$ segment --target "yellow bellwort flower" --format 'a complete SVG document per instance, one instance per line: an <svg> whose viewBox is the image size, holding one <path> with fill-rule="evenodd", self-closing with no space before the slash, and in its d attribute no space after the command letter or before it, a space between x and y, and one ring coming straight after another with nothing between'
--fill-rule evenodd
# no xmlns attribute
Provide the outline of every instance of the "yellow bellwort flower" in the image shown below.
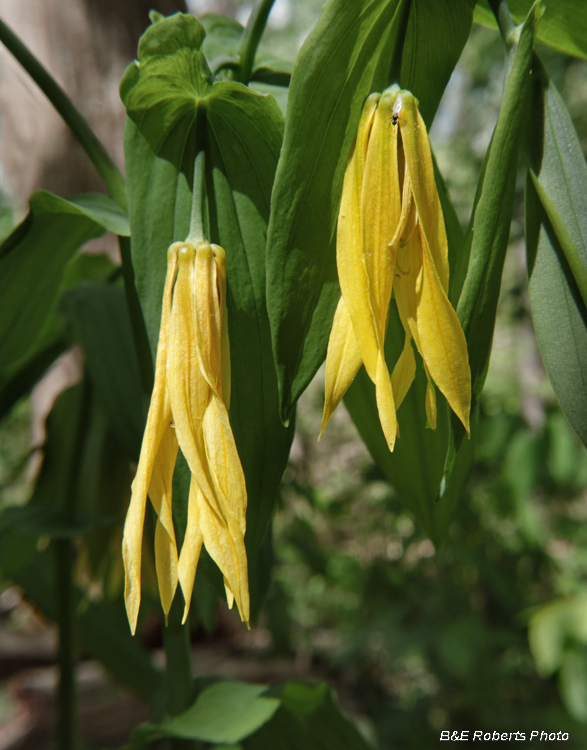
<svg viewBox="0 0 587 750"><path fill-rule="evenodd" d="M371 94L365 102L354 147L345 172L337 232L337 265L342 295L335 314L326 360L325 402L321 433L363 363L375 386L379 417L389 449L393 450L398 431L396 412L415 378L416 365L412 338L423 360L427 377L426 412L429 424L434 430L437 421L435 383L469 433L470 427L471 379L465 338L457 316L447 297L449 273L446 231L435 181L428 135L415 98L411 93L393 86L382 94ZM405 333L404 347L390 377L383 352L392 289Z"/></svg>
<svg viewBox="0 0 587 750"><path fill-rule="evenodd" d="M155 555L158 584L163 610L168 615L178 582L182 589L185 601L184 622L187 616L202 543L223 573L229 606L236 600L241 618L249 623L249 600L246 551L244 543L247 496L244 476L228 417L230 401L230 360L226 311L226 263L224 249L204 241L195 243L174 243L169 249L153 390L139 461L124 529L123 554L126 575L125 600L131 631L135 632L140 602L141 549L146 502L149 495L158 517L155 534ZM191 471L186 534L179 557L172 522L172 480L178 449L182 450Z"/></svg>

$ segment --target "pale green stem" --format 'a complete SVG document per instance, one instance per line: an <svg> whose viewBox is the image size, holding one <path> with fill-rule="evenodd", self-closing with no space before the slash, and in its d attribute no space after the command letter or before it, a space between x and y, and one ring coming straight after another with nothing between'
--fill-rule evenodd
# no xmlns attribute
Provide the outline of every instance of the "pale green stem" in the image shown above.
<svg viewBox="0 0 587 750"><path fill-rule="evenodd" d="M205 152L202 150L197 153L194 165L193 186L192 209L189 234L186 242L195 243L206 239L205 232L207 223L205 219L207 212L205 164Z"/></svg>

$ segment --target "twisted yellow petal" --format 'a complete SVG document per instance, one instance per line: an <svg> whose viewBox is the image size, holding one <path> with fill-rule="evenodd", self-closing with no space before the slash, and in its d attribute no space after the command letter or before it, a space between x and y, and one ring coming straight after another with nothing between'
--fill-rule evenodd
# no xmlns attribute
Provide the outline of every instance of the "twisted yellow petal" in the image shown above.
<svg viewBox="0 0 587 750"><path fill-rule="evenodd" d="M354 379L362 363L361 355L353 329L350 317L343 298L341 297L338 304L329 341L326 362L325 391L325 401L320 438L330 418Z"/></svg>
<svg viewBox="0 0 587 750"><path fill-rule="evenodd" d="M176 270L177 245L172 245L168 252L168 265L163 297L161 325L156 361L154 386L136 475L133 482L131 499L125 522L123 537L123 557L125 569L125 602L131 631L135 633L141 596L140 587L142 537L147 496L155 463L158 462L158 475L153 486L167 486L163 478L174 467L169 465L169 450L164 450L162 455L158 455L162 438L171 421L166 379L166 371L168 348L168 334L173 288ZM161 527L166 531L167 540L159 531L159 568L162 574L158 584L166 591L173 589L172 574L168 585L164 582L165 570L173 568L173 559L178 557L173 551L175 540L167 511L167 503L162 500L159 506Z"/></svg>
<svg viewBox="0 0 587 750"><path fill-rule="evenodd" d="M376 386L377 400L382 425L389 448L393 449L397 432L397 424L392 386L385 359L384 341L392 279L388 273L394 262L394 248L390 247L394 227L401 210L398 199L396 217L382 209L382 201L394 197L393 174L397 172L397 147L384 136L391 117L393 97L386 93L379 102L378 96L369 96L363 109L355 145L345 173L337 233L337 262L341 291L360 352L368 374Z"/></svg>
<svg viewBox="0 0 587 750"><path fill-rule="evenodd" d="M448 247L444 219L436 185L430 145L425 125L420 115L415 97L408 91L401 91L396 98L395 110L402 115L399 124L406 165L406 171L410 179L412 193L418 214L418 221L422 232L427 238L433 262L436 268L438 276L444 289L448 291L449 266L448 261Z"/></svg>
<svg viewBox="0 0 587 750"><path fill-rule="evenodd" d="M185 604L184 608L183 623L186 621L191 601L197 566L201 552L203 538L201 527L199 508L204 499L197 483L192 475L190 485L188 503L188 515L185 535L178 563L178 579L183 593Z"/></svg>

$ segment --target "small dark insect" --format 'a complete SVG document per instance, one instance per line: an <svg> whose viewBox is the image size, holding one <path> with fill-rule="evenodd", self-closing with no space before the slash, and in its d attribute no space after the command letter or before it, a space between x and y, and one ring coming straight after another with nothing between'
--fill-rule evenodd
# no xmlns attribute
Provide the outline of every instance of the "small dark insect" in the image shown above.
<svg viewBox="0 0 587 750"><path fill-rule="evenodd" d="M399 121L404 122L403 118L401 118L397 112L392 113L392 117L388 119L387 127L389 127L390 122L392 126L397 126L397 125Z"/></svg>

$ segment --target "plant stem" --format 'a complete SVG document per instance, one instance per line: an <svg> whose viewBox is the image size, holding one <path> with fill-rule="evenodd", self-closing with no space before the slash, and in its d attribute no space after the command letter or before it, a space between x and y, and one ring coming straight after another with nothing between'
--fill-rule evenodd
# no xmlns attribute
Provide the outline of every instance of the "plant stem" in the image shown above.
<svg viewBox="0 0 587 750"><path fill-rule="evenodd" d="M193 682L191 664L190 634L189 619L182 625L184 603L183 598L178 594L174 599L168 618L168 622L163 632L164 647L166 656L167 711L172 715L176 714L184 710L191 704L193 696Z"/></svg>
<svg viewBox="0 0 587 750"><path fill-rule="evenodd" d="M153 360L143 315L135 285L131 254L130 237L118 236L120 249L126 301L130 319L134 342L140 369L143 392L150 397L154 381Z"/></svg>
<svg viewBox="0 0 587 750"><path fill-rule="evenodd" d="M239 50L240 70L238 74L238 80L247 85L250 79L258 46L266 25L268 17L270 13L275 0L258 0L251 13L245 29Z"/></svg>
<svg viewBox="0 0 587 750"><path fill-rule="evenodd" d="M505 0L487 0L498 24L501 34L509 50L517 41L516 34L516 26L510 14L509 6Z"/></svg>
<svg viewBox="0 0 587 750"><path fill-rule="evenodd" d="M76 683L76 640L74 591L72 575L73 561L73 546L71 538L54 540L56 595L58 634L58 646L57 661L59 673L59 681L57 699L57 734L59 750L75 750L77 743L77 706Z"/></svg>
<svg viewBox="0 0 587 750"><path fill-rule="evenodd" d="M186 241L191 243L195 243L206 239L205 232L207 223L205 220L207 209L206 191L205 158L205 151L201 150L197 153L194 165L192 207L189 235Z"/></svg>
<svg viewBox="0 0 587 750"><path fill-rule="evenodd" d="M76 750L78 728L77 715L76 666L76 623L75 596L73 579L74 547L71 536L61 537L52 541L55 558L55 592L58 632L58 646L57 661L59 672L59 681L57 699L57 738L59 750ZM80 469L85 446L91 407L91 386L85 374L80 385L78 406L75 417L76 421L69 460L69 471L61 508L65 523L71 523L75 521Z"/></svg>
<svg viewBox="0 0 587 750"><path fill-rule="evenodd" d="M122 175L99 139L69 97L34 55L4 22L0 20L0 40L40 88L63 119L90 159L103 180L111 197L126 211L127 205L125 182Z"/></svg>

